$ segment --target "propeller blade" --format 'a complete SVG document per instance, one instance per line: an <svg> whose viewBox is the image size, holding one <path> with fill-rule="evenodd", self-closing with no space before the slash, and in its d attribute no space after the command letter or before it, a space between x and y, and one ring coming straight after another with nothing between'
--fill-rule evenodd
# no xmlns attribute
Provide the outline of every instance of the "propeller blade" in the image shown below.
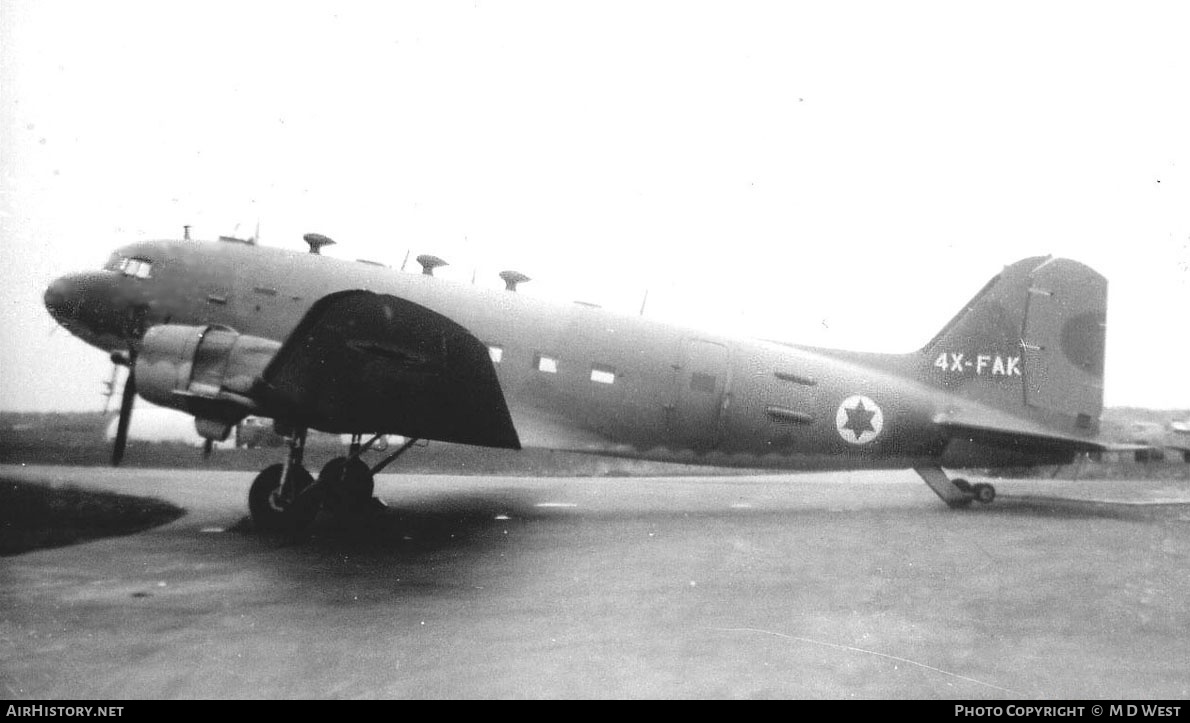
<svg viewBox="0 0 1190 723"><path fill-rule="evenodd" d="M119 466L124 456L127 440L128 431L136 395L135 374L135 354L131 353L129 369L123 392L115 440L111 460L112 466Z"/></svg>

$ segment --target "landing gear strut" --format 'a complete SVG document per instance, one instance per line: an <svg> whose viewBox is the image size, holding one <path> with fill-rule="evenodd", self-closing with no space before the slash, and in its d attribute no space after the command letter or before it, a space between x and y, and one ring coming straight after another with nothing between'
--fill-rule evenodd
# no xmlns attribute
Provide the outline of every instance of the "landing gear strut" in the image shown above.
<svg viewBox="0 0 1190 723"><path fill-rule="evenodd" d="M287 436L288 454L285 462L273 465L263 470L255 479L249 491L249 507L253 524L261 531L272 533L299 534L307 528L313 520L321 505L319 492L310 473L302 466L306 437L306 429L300 429Z"/></svg>
<svg viewBox="0 0 1190 723"><path fill-rule="evenodd" d="M932 490L950 507L955 509L968 507L973 500L985 504L991 503L996 498L996 491L993 485L986 483L977 483L973 485L961 478L950 480L940 467L923 467L914 469Z"/></svg>

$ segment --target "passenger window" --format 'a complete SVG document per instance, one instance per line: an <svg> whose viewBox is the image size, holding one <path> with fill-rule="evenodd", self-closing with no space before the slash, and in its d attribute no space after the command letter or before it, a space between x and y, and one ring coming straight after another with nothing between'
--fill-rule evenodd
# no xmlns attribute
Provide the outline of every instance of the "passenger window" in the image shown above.
<svg viewBox="0 0 1190 723"><path fill-rule="evenodd" d="M593 365L591 370L590 379L593 382L610 385L615 383L616 375L615 370L610 367L598 365Z"/></svg>
<svg viewBox="0 0 1190 723"><path fill-rule="evenodd" d="M539 371L547 373L557 373L558 369L558 360L555 358L541 354L536 355L535 368Z"/></svg>
<svg viewBox="0 0 1190 723"><path fill-rule="evenodd" d="M499 363L502 361L503 349L500 345L488 345L488 349L491 360L494 363Z"/></svg>

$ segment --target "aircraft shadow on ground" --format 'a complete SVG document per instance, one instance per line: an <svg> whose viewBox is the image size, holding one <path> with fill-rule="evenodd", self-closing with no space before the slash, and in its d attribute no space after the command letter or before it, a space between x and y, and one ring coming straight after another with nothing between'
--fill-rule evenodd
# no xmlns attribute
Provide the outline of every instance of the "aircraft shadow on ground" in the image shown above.
<svg viewBox="0 0 1190 723"><path fill-rule="evenodd" d="M299 543L308 547L338 552L392 553L413 558L444 550L507 544L506 530L510 527L552 516L533 505L529 498L503 491L490 494L442 495L351 515L320 512L310 529L298 538L270 535L256 530L248 517L243 518L229 530L259 538Z"/></svg>
<svg viewBox="0 0 1190 723"><path fill-rule="evenodd" d="M1190 519L1190 503L1159 503L1099 501L1037 495L1000 495L991 506L977 511L983 514L1026 516L1053 519L1106 519L1128 521L1150 521L1164 519Z"/></svg>
<svg viewBox="0 0 1190 723"><path fill-rule="evenodd" d="M680 519L688 523L698 519L723 519L746 525L755 522L822 514L861 516L890 512L876 508L856 510L789 509L751 510L745 515L729 510L674 511L669 509L561 511L536 507L537 496L512 490L492 490L481 493L446 493L410 500L390 501L391 506L362 515L343 516L321 512L308 532L299 538L282 538L257 531L246 516L227 531L283 546L297 546L309 552L360 556L392 562L418 563L443 554L456 553L478 559L490 552L507 550L525 537L519 534L528 525L575 525L577 516L586 521L607 520L623 523L643 519ZM958 516L966 514L1062 520L1095 519L1141 522L1168 520L1190 520L1190 504L1130 504L1033 495L1001 495L993 505L946 513ZM900 507L894 513L905 513Z"/></svg>
<svg viewBox="0 0 1190 723"><path fill-rule="evenodd" d="M575 534L576 525L583 523L607 524L612 526L669 521L700 528L709 520L744 525L790 520L807 514L818 515L825 513L823 509L750 509L745 512L728 509L677 509L660 506L640 509L602 509L594 508L560 509L539 506L540 496L533 493L506 489L492 489L481 492L445 492L410 500L387 500L388 507L359 516L342 516L321 512L307 533L295 539L257 531L249 517L243 517L227 531L286 545L299 544L306 548L344 553L368 553L413 560L452 550L481 554L489 548L507 550L511 541L524 539L517 533L532 525L538 534L547 526L559 526L564 536Z"/></svg>

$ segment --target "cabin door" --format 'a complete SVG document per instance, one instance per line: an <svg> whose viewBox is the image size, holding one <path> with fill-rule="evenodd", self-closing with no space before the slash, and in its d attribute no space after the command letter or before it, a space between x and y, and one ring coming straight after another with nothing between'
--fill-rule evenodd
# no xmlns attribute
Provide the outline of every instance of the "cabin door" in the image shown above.
<svg viewBox="0 0 1190 723"><path fill-rule="evenodd" d="M682 344L679 363L675 365L674 399L669 409L670 437L681 446L703 451L713 448L720 440L722 416L729 389L729 349L722 344L699 339L685 339Z"/></svg>

